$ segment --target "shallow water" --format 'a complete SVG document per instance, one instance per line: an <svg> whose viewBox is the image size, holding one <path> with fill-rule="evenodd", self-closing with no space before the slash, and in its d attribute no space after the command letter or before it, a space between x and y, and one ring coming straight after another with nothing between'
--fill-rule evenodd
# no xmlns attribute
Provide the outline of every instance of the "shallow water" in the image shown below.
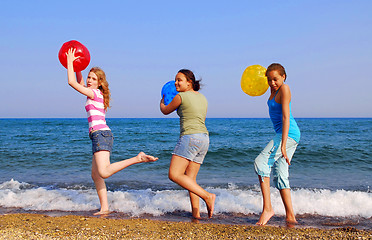
<svg viewBox="0 0 372 240"><path fill-rule="evenodd" d="M0 131L0 154L0 213L9 211L76 212L89 213L100 207L90 175L91 159L91 144L88 135L88 125L86 119L0 119L3 127ZM297 119L302 134L300 143L292 161L290 176L294 209L300 221L307 225L312 224L330 226L344 223L358 227L371 226L372 208L371 178L372 162L372 119ZM157 162L134 165L116 174L107 180L110 205L116 216L150 216L154 218L172 218L189 220L190 205L186 192L167 178L169 162L179 134L179 119L107 119L108 123L115 137L112 162L133 156L142 151L160 157ZM214 221L242 224L253 224L257 221L261 208L261 196L253 166L254 159L274 135L270 119L207 119L207 126L210 133L210 148L198 176L198 183L217 195ZM283 224L284 209L278 191L272 188L272 203L277 214L269 224Z"/></svg>

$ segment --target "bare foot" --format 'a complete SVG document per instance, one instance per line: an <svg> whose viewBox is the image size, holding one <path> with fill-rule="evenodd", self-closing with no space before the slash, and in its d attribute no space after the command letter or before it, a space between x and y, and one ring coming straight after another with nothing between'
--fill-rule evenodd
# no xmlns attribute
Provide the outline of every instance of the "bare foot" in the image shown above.
<svg viewBox="0 0 372 240"><path fill-rule="evenodd" d="M140 152L137 156L138 162L153 162L157 160L159 159L150 155L145 154L144 152Z"/></svg>
<svg viewBox="0 0 372 240"><path fill-rule="evenodd" d="M298 223L295 218L287 218L286 220L286 224L288 228L292 228L296 226L295 225L299 224Z"/></svg>
<svg viewBox="0 0 372 240"><path fill-rule="evenodd" d="M261 225L261 226L266 224L270 219L275 214L273 210L269 211L263 211L258 222L257 221L256 225Z"/></svg>
<svg viewBox="0 0 372 240"><path fill-rule="evenodd" d="M100 210L102 211L97 212L92 215L96 216L103 215L107 215L111 213L112 212L108 210L104 211Z"/></svg>
<svg viewBox="0 0 372 240"><path fill-rule="evenodd" d="M201 220L203 219L199 216L192 216L192 219L197 220Z"/></svg>
<svg viewBox="0 0 372 240"><path fill-rule="evenodd" d="M200 212L198 208L193 208L192 211L192 218L194 219L201 220L202 218L200 216Z"/></svg>
<svg viewBox="0 0 372 240"><path fill-rule="evenodd" d="M191 222L194 223L200 223L198 222L202 219L196 219L193 217L192 219L191 217Z"/></svg>
<svg viewBox="0 0 372 240"><path fill-rule="evenodd" d="M215 202L216 196L215 194L211 194L211 195L206 202L207 206L208 214L209 219L210 217L211 219L213 214Z"/></svg>

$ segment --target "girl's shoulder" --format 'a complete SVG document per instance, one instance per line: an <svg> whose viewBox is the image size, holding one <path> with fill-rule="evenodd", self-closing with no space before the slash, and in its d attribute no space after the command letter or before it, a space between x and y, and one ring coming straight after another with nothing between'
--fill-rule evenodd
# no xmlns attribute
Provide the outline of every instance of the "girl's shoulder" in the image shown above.
<svg viewBox="0 0 372 240"><path fill-rule="evenodd" d="M187 91L185 92L179 92L178 94L182 97L187 96L189 98L206 98L203 94L197 91Z"/></svg>
<svg viewBox="0 0 372 240"><path fill-rule="evenodd" d="M283 83L281 87L281 89L284 89L285 90L289 89L289 85L284 83Z"/></svg>
<svg viewBox="0 0 372 240"><path fill-rule="evenodd" d="M100 99L103 99L103 95L101 91L98 89L89 89L93 92L94 98L93 96L92 100L96 100L96 101Z"/></svg>
<svg viewBox="0 0 372 240"><path fill-rule="evenodd" d="M279 90L278 99L279 97L278 101L279 100L278 102L282 104L283 102L290 101L291 97L291 94L289 86L287 84L283 84Z"/></svg>
<svg viewBox="0 0 372 240"><path fill-rule="evenodd" d="M193 92L189 91L185 91L187 92L178 92L178 96L179 95L182 97L180 98L185 97L189 97L193 95Z"/></svg>
<svg viewBox="0 0 372 240"><path fill-rule="evenodd" d="M288 85L287 84L283 84L280 88L279 92L280 92L281 95L286 94L290 94L290 89Z"/></svg>
<svg viewBox="0 0 372 240"><path fill-rule="evenodd" d="M93 89L91 90L95 93L94 94L99 96L103 96L103 95L100 89Z"/></svg>

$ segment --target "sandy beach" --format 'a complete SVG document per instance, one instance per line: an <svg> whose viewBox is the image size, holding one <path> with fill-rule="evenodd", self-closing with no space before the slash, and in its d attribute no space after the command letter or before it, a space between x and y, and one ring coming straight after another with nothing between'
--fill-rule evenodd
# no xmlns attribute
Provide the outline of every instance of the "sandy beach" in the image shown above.
<svg viewBox="0 0 372 240"><path fill-rule="evenodd" d="M54 217L38 214L8 214L0 216L0 239L306 239L372 239L372 231L361 230L351 227L347 227L331 229L303 228L290 228L265 226L265 227L241 225L214 224L186 222L175 222L141 219L111 219L70 215L66 216Z"/></svg>

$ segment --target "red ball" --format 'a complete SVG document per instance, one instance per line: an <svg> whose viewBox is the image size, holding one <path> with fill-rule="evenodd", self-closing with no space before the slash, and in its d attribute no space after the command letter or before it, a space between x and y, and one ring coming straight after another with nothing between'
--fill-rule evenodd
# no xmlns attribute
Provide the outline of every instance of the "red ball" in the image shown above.
<svg viewBox="0 0 372 240"><path fill-rule="evenodd" d="M67 52L70 48L74 48L76 49L75 54L75 56L80 57L73 62L74 72L79 72L83 70L89 65L90 61L90 54L88 50L84 45L74 39L63 44L59 52L58 56L59 60L64 67L67 68L67 58L66 54Z"/></svg>

